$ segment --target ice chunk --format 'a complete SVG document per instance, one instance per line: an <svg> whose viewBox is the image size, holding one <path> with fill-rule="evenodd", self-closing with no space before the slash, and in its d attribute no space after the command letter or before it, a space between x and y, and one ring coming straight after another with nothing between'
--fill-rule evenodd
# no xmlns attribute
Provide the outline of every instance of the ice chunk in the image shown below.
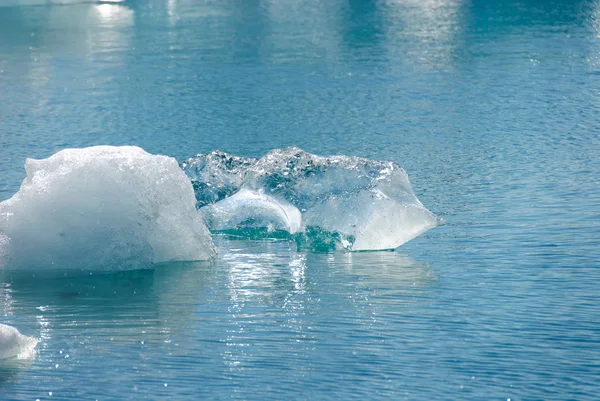
<svg viewBox="0 0 600 401"><path fill-rule="evenodd" d="M377 250L394 249L428 230L436 225L435 219L429 211L423 207L412 204L400 203L391 199L384 194L366 190L329 198L309 209L304 216L304 225L309 226L316 226L328 231L342 234L341 243L342 247L352 250Z"/></svg>
<svg viewBox="0 0 600 401"><path fill-rule="evenodd" d="M97 269L116 269L145 267L152 263L176 260L204 260L215 256L215 251L210 235L196 209L193 188L174 158L152 155L137 147L98 146L84 149L66 149L44 160L27 159L25 166L27 175L18 192L10 199L0 203L0 233L4 234L1 264L9 268L38 267Z"/></svg>
<svg viewBox="0 0 600 401"><path fill-rule="evenodd" d="M15 357L20 358L27 358L31 356L38 341L34 338L28 337L23 335L15 328L11 326L3 324L0 324L0 359L13 358Z"/></svg>
<svg viewBox="0 0 600 401"><path fill-rule="evenodd" d="M208 154L198 154L182 163L182 168L191 180L194 187L198 208L218 201L232 195L239 190L243 182L246 171L250 167L256 162L256 159L239 157L218 151L214 151Z"/></svg>
<svg viewBox="0 0 600 401"><path fill-rule="evenodd" d="M249 163L236 171L236 177L244 176L239 193L261 194L250 199L247 195L241 196L230 202L228 198L201 210L211 228L217 227L221 230L237 228L241 222L251 220L253 211L260 211L260 217L253 224L271 221L282 221L282 212L272 204L285 204L298 209L301 213L300 239L304 243L311 243L311 236L321 246L329 247L330 240L336 241L337 246L351 250L368 250L393 249L437 225L435 216L424 207L414 194L406 172L395 163L375 161L357 157L341 156L320 157L292 147L272 151L254 163ZM241 212L240 218L234 218L233 214ZM205 180L210 181L210 177L204 176Z"/></svg>
<svg viewBox="0 0 600 401"><path fill-rule="evenodd" d="M199 209L211 230L220 231L235 229L243 229L266 228L270 232L281 230L293 234L299 231L301 226L301 214L298 209L284 200L275 198L265 194L244 189L231 196L215 204Z"/></svg>

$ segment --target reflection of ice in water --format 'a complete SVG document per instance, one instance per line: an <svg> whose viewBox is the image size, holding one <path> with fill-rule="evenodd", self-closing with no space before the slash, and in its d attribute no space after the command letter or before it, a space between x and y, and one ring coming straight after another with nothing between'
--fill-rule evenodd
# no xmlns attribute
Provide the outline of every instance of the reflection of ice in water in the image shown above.
<svg viewBox="0 0 600 401"><path fill-rule="evenodd" d="M265 242L257 249L230 249L223 259L228 269L228 284L231 302L229 310L231 314L231 325L236 328L228 330L225 340L228 348L223 352L223 359L231 370L241 369L256 356L253 352L257 335L256 330L261 330L262 321L276 315L281 316L278 331L281 335L291 339L302 339L307 337L305 325L302 321L301 316L306 308L305 302L310 298L305 296L306 286L306 255L293 251L294 245L284 241L279 242ZM249 242L239 241L242 246Z"/></svg>
<svg viewBox="0 0 600 401"><path fill-rule="evenodd" d="M66 374L77 371L77 366L83 360L96 358L98 354L117 359L134 349L140 349L138 366L152 367L153 362L144 360L144 350L151 346L154 350L161 347L176 355L186 354L194 344L185 340L196 328L189 326L197 306L194 302L204 286L213 282L210 262L158 264L154 270L139 270L104 274L84 272L39 272L24 274L20 272L5 272L0 289L1 309L17 316L29 316L29 326L10 317L10 324L23 328L26 335L40 339L37 349L36 364ZM10 368L5 372L0 364L0 381L17 373L21 368Z"/></svg>
<svg viewBox="0 0 600 401"><path fill-rule="evenodd" d="M0 283L0 316L7 317L14 315L14 302L11 294L12 290L9 283Z"/></svg>
<svg viewBox="0 0 600 401"><path fill-rule="evenodd" d="M255 353L264 346L262 332L265 322L271 322L269 335L270 341L288 341L289 351L297 357L313 355L315 347L329 340L322 335L336 325L342 324L357 331L372 331L375 338L385 331L386 318L380 318L392 312L399 318L402 312L397 308L402 304L409 305L419 300L417 296L437 278L426 263L416 262L405 255L394 252L375 252L353 253L337 252L326 254L296 252L293 247L285 248L285 241L252 245L253 241L239 241L240 249L228 243L228 252L222 257L227 268L230 305L228 322L230 326L224 339L227 346L221 356L231 371L244 370L257 358L266 357Z"/></svg>
<svg viewBox="0 0 600 401"><path fill-rule="evenodd" d="M43 305L36 308L40 313L36 316L37 323L39 324L40 335L39 336L43 342L42 346L46 347L48 345L45 341L52 337L52 327L49 319L46 314L50 314L54 313L54 308L49 305Z"/></svg>
<svg viewBox="0 0 600 401"><path fill-rule="evenodd" d="M260 254L254 254L233 252L225 255L223 259L229 268L229 288L232 300L237 303L243 303L258 297L268 297L271 292L271 288L274 283L274 274L276 274L272 265L278 256L270 253Z"/></svg>
<svg viewBox="0 0 600 401"><path fill-rule="evenodd" d="M23 13L23 18L13 20L16 28L31 32L27 45L14 48L10 56L11 62L5 65L0 60L0 69L4 71L5 78L28 85L31 93L36 95L23 98L16 96L24 103L21 107L46 118L51 111L61 115L72 112L72 107L79 108L85 106L61 102L50 102L49 99L56 96L56 90L64 91L67 97L71 89L83 87L102 92L108 91L114 78L111 74L93 72L105 67L108 62L112 65L123 63L128 51L131 47L131 27L134 22L134 11L124 5L112 3L76 5L34 8ZM92 113L82 111L78 114L84 119L92 118ZM57 60L68 60L68 63L57 63ZM66 75L64 68L71 68ZM30 20L24 16L31 14ZM80 65L81 61L88 65ZM61 109L68 106L68 110Z"/></svg>
<svg viewBox="0 0 600 401"><path fill-rule="evenodd" d="M295 243L286 241L265 241L259 249L237 249L229 250L222 258L228 269L228 285L230 297L234 304L241 308L244 303L255 301L267 304L276 304L294 294L304 294L306 283L305 271L306 267L306 254L295 252ZM238 241L242 246L248 241ZM217 238L216 241L222 241Z"/></svg>
<svg viewBox="0 0 600 401"><path fill-rule="evenodd" d="M416 291L436 281L436 276L426 263L418 262L398 252L360 252L356 253L338 252L326 254L295 252L292 242L274 241L263 245L268 249L237 249L225 254L222 258L228 269L228 285L230 296L234 306L232 313L239 312L247 302L258 302L268 305L275 305L302 309L301 301L309 299L312 294L307 294L307 286L311 288L316 296L322 290L321 285L330 285L326 282L313 282L325 278L314 273L324 274L321 269L313 270L318 266L327 266L328 274L346 274L356 279L352 285L359 287L370 286L384 292L388 290L400 293ZM307 270L311 270L310 280L307 274ZM327 275L326 280L336 279Z"/></svg>
<svg viewBox="0 0 600 401"><path fill-rule="evenodd" d="M105 3L95 5L94 9L97 13L99 17L100 22L104 25L109 25L112 27L118 27L129 26L133 24L133 11L123 6L115 4Z"/></svg>
<svg viewBox="0 0 600 401"><path fill-rule="evenodd" d="M44 17L43 30L36 35L43 44L38 53L56 56L57 53L62 56L70 58L84 56L86 61L91 63L105 60L96 58L96 53L123 51L130 49L131 33L128 29L134 25L134 11L125 5L114 3L103 3L99 4L82 4L66 7L50 7ZM33 51L38 50L34 46ZM49 69L46 73L52 73Z"/></svg>
<svg viewBox="0 0 600 401"><path fill-rule="evenodd" d="M591 49L587 58L587 61L591 69L598 71L600 68L600 49L598 45L598 39L600 39L600 0L594 2L592 14L589 20L589 28L596 40L589 41Z"/></svg>
<svg viewBox="0 0 600 401"><path fill-rule="evenodd" d="M294 289L300 294L304 293L304 289L306 284L305 272L306 268L306 255L297 255L290 263L290 267L292 275L292 280L294 284Z"/></svg>
<svg viewBox="0 0 600 401"><path fill-rule="evenodd" d="M297 2L277 1L266 2L266 22L274 32L285 32L285 34L269 35L264 47L268 49L268 53L274 60L283 62L288 61L284 57L287 52L283 49L297 49L296 51L306 52L311 57L317 56L329 60L336 60L339 56L339 44L340 40L338 22L336 17L339 13L337 2L332 1L316 2L315 3L302 1Z"/></svg>
<svg viewBox="0 0 600 401"><path fill-rule="evenodd" d="M177 4L176 0L167 0L167 12L169 20L169 25L174 26L177 21L177 12L176 8Z"/></svg>
<svg viewBox="0 0 600 401"><path fill-rule="evenodd" d="M17 6L21 7L26 6L54 5L64 5L81 3L86 2L92 2L96 0L4 0L0 2L0 7L10 7Z"/></svg>
<svg viewBox="0 0 600 401"><path fill-rule="evenodd" d="M388 286L392 284L395 288L402 287L423 287L435 280L434 272L430 270L427 264L415 261L406 255L396 252L366 252L362 253L349 253L341 255L346 259L347 269L349 273L356 274L368 281Z"/></svg>
<svg viewBox="0 0 600 401"><path fill-rule="evenodd" d="M452 57L460 36L461 25L460 16L463 0L386 0L388 12L388 29L389 51L394 52L396 48L404 51L408 48L407 56L413 64L433 66L444 66L452 63ZM401 46L397 45L398 40L402 42Z"/></svg>
<svg viewBox="0 0 600 401"><path fill-rule="evenodd" d="M123 30L132 26L134 22L134 11L122 5L103 3L94 6L92 14L94 19L98 21L97 23L101 29L95 30L92 36L87 40L90 45L91 51L109 52L113 53L118 51L118 58L116 55L110 58L111 61L120 59L124 54L123 52L129 49L130 45L130 35Z"/></svg>

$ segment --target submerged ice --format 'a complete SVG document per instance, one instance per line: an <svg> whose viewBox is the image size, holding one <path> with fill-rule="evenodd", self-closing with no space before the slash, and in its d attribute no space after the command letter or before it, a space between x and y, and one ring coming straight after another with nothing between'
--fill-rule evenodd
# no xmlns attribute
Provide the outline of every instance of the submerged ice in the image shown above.
<svg viewBox="0 0 600 401"><path fill-rule="evenodd" d="M295 236L302 243L323 245L354 250L371 250L392 249L438 225L434 215L422 205L413 192L406 172L395 163L370 160L358 157L340 156L320 157L292 147L272 151L260 159L241 158L221 152L199 155L183 163L183 168L193 182L199 209L211 231L224 231L266 228L268 232L283 230Z"/></svg>
<svg viewBox="0 0 600 401"><path fill-rule="evenodd" d="M152 155L137 147L98 146L89 148L63 150L44 160L27 159L25 166L27 175L18 191L12 198L0 203L0 265L7 267L40 267L96 269L137 268L164 261L203 260L213 257L215 253L210 234L196 210L194 192L189 180L179 167L177 161L171 157Z"/></svg>

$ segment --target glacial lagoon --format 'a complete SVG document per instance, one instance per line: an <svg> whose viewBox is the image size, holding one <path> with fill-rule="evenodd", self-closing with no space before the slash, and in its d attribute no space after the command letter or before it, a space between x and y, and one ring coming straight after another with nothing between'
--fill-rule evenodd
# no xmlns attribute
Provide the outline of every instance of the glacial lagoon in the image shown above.
<svg viewBox="0 0 600 401"><path fill-rule="evenodd" d="M87 243L88 228L70 233L84 251L77 255L56 247L60 267L41 268L51 257L25 238L49 238L65 242L68 234L47 220L45 229L34 229L45 213L36 217L21 238L28 268L3 268L0 275L0 324L10 325L36 344L34 353L1 360L0 400L241 399L245 400L328 399L596 400L600 387L600 291L600 125L600 2L592 0L517 1L447 0L251 2L171 0L126 0L121 2L0 0L0 201L7 201L21 189L27 158L43 160L63 150L99 146L134 146L169 158L174 176L183 178L186 160L218 151L246 160L259 160L275 150L294 147L320 157L340 156L392 163L407 173L414 196L435 216L436 226L393 250L362 251L333 246L316 246L276 233L276 228L303 229L294 219L270 219L273 230L233 230L215 213L209 260L169 262L157 258L146 236L137 255L118 248L131 264L109 263L96 253L110 229ZM225 210L248 211L247 205L260 200L260 210L292 210L273 193L249 184ZM164 197L189 211L178 217L181 238L195 222L193 205L168 191ZM116 223L137 212L159 216L158 202L117 216ZM150 222L141 231L163 237ZM115 186L112 195L130 191L128 186ZM304 217L303 205L286 199ZM122 210L118 203L105 202L103 207ZM76 257L89 256L87 263L75 263ZM191 197L194 186L180 187ZM331 221L343 224L343 213Z"/></svg>

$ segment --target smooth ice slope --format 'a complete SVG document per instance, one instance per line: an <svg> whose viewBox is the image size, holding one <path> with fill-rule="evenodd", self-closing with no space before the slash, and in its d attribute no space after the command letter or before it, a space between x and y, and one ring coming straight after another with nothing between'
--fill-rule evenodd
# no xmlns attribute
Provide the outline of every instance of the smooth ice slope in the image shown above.
<svg viewBox="0 0 600 401"><path fill-rule="evenodd" d="M302 218L299 210L284 200L278 200L263 193L243 189L233 195L217 203L203 207L199 210L212 230L222 231L233 229L242 229L265 228L270 232L277 230L282 230L294 234L300 231Z"/></svg>
<svg viewBox="0 0 600 401"><path fill-rule="evenodd" d="M193 188L174 158L152 155L137 147L121 147L99 146L82 149L66 149L44 160L27 159L25 166L27 175L19 190L11 199L0 203L0 244L4 249L0 250L0 263L9 268L38 267L97 269L116 269L145 267L152 263L176 260L204 260L215 256L215 251L209 233L196 211Z"/></svg>
<svg viewBox="0 0 600 401"><path fill-rule="evenodd" d="M30 356L38 341L36 339L22 335L17 329L11 326L3 324L0 324L0 359L13 358L13 357L26 358Z"/></svg>
<svg viewBox="0 0 600 401"><path fill-rule="evenodd" d="M291 233L298 231L304 232L303 241L317 233L320 241L327 235L337 241L339 247L354 250L393 249L437 225L435 217L422 205L413 192L406 172L395 163L375 161L357 157L340 156L318 157L294 147L272 151L258 160L236 158L227 154L217 153L232 160L244 160L232 169L211 164L210 175L206 167L187 172L195 181L196 197L204 203L212 196L217 200L222 197L212 195L211 188L217 187L226 181L228 194L238 191L235 195L200 209L211 229L220 230L254 227L261 222L286 222L284 217L292 213L283 213L277 205L285 205L285 210L297 209L301 215L300 230L285 229ZM195 166L207 166L209 155L197 155L199 162ZM186 165L192 165L195 159L190 159ZM282 228L286 224L274 224ZM299 223L294 219L294 227ZM257 218L253 219L253 210Z"/></svg>

